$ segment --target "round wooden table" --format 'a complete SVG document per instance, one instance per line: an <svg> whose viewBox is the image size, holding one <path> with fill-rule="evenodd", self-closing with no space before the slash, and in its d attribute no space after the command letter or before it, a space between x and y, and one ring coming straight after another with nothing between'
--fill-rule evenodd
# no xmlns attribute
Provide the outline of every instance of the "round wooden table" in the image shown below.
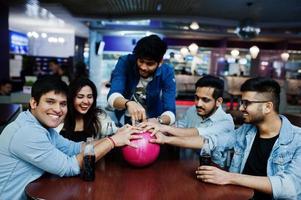
<svg viewBox="0 0 301 200"><path fill-rule="evenodd" d="M232 185L222 186L204 183L196 179L195 170L198 165L198 160L184 159L177 157L168 157L163 159L159 159L150 166L142 168L136 168L129 165L121 159L115 159L109 154L103 159L97 162L96 169L96 177L94 182L85 182L79 177L60 177L48 174L33 182L28 185L25 190L28 196L34 199L38 198L50 200L80 199L104 199L109 200L113 199L132 200L185 199L190 200L197 199L216 200L224 199L237 200L245 200L250 199L253 195L253 190L246 188Z"/></svg>

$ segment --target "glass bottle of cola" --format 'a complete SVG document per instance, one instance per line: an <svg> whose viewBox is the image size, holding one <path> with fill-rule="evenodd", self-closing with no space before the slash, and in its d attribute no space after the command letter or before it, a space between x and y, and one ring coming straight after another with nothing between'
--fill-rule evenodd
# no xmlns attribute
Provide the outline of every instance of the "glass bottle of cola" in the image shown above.
<svg viewBox="0 0 301 200"><path fill-rule="evenodd" d="M199 160L200 162L200 166L205 165L210 165L212 164L211 157L211 150L210 152L209 142L208 138L204 138L203 146L200 152Z"/></svg>
<svg viewBox="0 0 301 200"><path fill-rule="evenodd" d="M86 143L84 151L84 158L83 165L82 169L81 174L82 179L86 181L93 181L95 178L95 155L93 143L93 139L92 137L88 137Z"/></svg>

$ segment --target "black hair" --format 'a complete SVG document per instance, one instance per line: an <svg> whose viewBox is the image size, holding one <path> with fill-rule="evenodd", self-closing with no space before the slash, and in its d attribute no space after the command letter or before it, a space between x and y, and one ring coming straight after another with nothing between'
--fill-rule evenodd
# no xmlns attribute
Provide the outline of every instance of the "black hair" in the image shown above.
<svg viewBox="0 0 301 200"><path fill-rule="evenodd" d="M36 102L39 103L41 96L49 92L53 91L57 94L62 94L67 95L68 89L68 87L66 83L62 81L59 77L48 75L46 75L34 82L31 92L31 97L33 97Z"/></svg>
<svg viewBox="0 0 301 200"><path fill-rule="evenodd" d="M161 38L156 35L149 35L151 36L144 37L138 41L133 51L133 54L135 54L137 58L143 58L153 60L159 63L162 60L165 53L167 49L167 45L166 44Z"/></svg>
<svg viewBox="0 0 301 200"><path fill-rule="evenodd" d="M75 109L74 104L74 100L77 94L83 87L88 86L92 89L92 93L94 101L93 102L90 108L87 113L83 116L84 124L84 132L90 134L88 137L91 136L97 136L97 134L101 129L101 125L98 116L100 114L104 112L96 106L97 96L97 90L95 85L92 81L87 78L83 77L81 77L74 80L69 84L68 97L67 96L68 102L68 111L65 120L64 125L64 129L68 132L73 132L75 128L76 122L76 116L80 113Z"/></svg>
<svg viewBox="0 0 301 200"><path fill-rule="evenodd" d="M57 65L59 64L58 60L56 59L53 59L49 60L49 63L53 63Z"/></svg>
<svg viewBox="0 0 301 200"><path fill-rule="evenodd" d="M268 98L267 99L267 100L272 101L274 106L274 110L278 113L279 112L280 96L280 85L274 80L270 78L262 77L255 77L257 78L253 78L249 79L242 84L240 91L243 92L253 91L254 92L261 93Z"/></svg>
<svg viewBox="0 0 301 200"><path fill-rule="evenodd" d="M75 73L74 77L75 79L80 77L84 77L88 78L89 77L89 73L87 69L87 67L85 63L81 61L80 61L76 63L75 66Z"/></svg>
<svg viewBox="0 0 301 200"><path fill-rule="evenodd" d="M12 81L8 79L3 79L1 80L0 81L0 86L8 84L12 84Z"/></svg>
<svg viewBox="0 0 301 200"><path fill-rule="evenodd" d="M218 97L223 97L224 87L224 81L221 79L217 77L210 75L206 75L201 78L195 83L195 88L197 89L199 87L210 87L214 88L213 97L215 99L220 98Z"/></svg>

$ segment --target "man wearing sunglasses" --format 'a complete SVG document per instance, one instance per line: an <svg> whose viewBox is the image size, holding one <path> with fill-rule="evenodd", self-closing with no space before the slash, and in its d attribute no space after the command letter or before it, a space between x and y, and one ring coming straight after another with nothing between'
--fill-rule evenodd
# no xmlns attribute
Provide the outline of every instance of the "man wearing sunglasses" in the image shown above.
<svg viewBox="0 0 301 200"><path fill-rule="evenodd" d="M200 166L196 172L198 178L205 182L223 185L230 184L239 185L255 189L254 199L301 199L301 178L300 174L301 170L301 129L291 124L286 117L279 115L280 91L280 85L275 81L268 78L254 78L246 81L241 87L242 97L240 110L243 114L244 125L232 133L220 135L209 135L208 137L213 148L234 148L234 154L229 172L224 171L212 166Z"/></svg>

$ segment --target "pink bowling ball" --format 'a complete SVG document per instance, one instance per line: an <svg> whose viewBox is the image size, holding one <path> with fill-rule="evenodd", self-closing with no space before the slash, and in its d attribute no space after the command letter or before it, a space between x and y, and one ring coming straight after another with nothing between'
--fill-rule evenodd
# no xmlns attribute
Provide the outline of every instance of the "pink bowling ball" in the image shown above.
<svg viewBox="0 0 301 200"><path fill-rule="evenodd" d="M123 158L130 164L134 166L141 167L148 165L154 162L157 158L159 154L160 150L160 145L154 143L150 143L149 140L154 137L151 137L150 132L147 131L142 133L136 133L142 136L142 138L140 139L135 139L130 142L138 147L136 148L130 146L126 146L122 148L122 150Z"/></svg>

